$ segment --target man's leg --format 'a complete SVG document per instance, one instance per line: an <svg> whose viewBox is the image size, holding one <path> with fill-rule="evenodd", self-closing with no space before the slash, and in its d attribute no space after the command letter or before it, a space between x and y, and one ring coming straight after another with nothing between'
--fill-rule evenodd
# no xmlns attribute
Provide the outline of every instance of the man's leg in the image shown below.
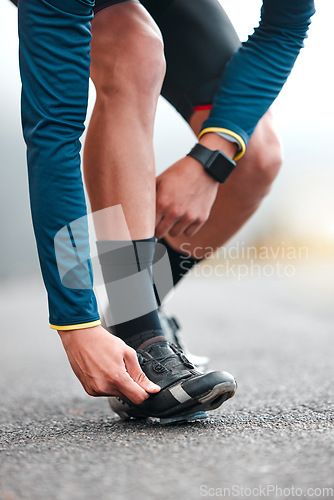
<svg viewBox="0 0 334 500"><path fill-rule="evenodd" d="M98 92L86 139L84 157L84 175L93 212L121 203L132 240L154 236L155 199L155 169L153 149L153 130L156 107L164 76L165 68L162 39L158 29L144 8L137 2L131 1L105 8L96 15L92 23L91 64L91 77ZM107 216L105 223L98 226L98 239L115 239L115 227L109 225ZM126 237L126 234L119 234L119 239Z"/></svg>
<svg viewBox="0 0 334 500"><path fill-rule="evenodd" d="M157 103L165 72L163 45L159 30L147 12L137 1L127 1L107 7L97 13L92 24L91 76L97 90L97 97L86 140L84 160L85 176L93 214L97 211L121 204L126 223L123 227L117 225L107 209L105 217L95 217L95 222L101 265L114 322L114 333L133 347L138 348L147 340L163 336L158 316L152 281L148 282L138 271L151 270L155 244L154 237L155 197L155 170L153 150L153 127ZM127 289L116 293L117 285L113 282L132 276L132 280ZM146 298L148 310L146 314L136 306L142 297ZM133 247L125 241L133 241Z"/></svg>

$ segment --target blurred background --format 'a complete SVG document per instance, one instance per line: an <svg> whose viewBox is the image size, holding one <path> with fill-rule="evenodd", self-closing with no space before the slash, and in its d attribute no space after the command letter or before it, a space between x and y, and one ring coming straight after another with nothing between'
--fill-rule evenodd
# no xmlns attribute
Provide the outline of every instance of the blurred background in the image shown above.
<svg viewBox="0 0 334 500"><path fill-rule="evenodd" d="M235 239L232 245L237 241L243 245L308 246L307 259L327 259L323 277L328 277L327 263L331 264L334 252L334 177L332 147L334 136L333 113L334 109L333 100L334 76L329 47L334 13L333 0L322 0L317 5L317 13L314 17L309 34L291 77L274 105L277 126L280 132L284 148L284 166L272 190L259 211ZM39 269L30 218L24 144L20 126L20 85L18 64L17 9L7 0L0 0L0 14L3 24L0 36L1 84L0 97L0 153L1 171L0 194L0 227L1 243L0 280L39 274ZM195 140L185 123L165 101L161 98L156 123L155 144L157 168L158 173L188 152ZM223 4L243 41L258 23L261 2L256 0L223 0ZM95 90L91 84L88 120L95 100Z"/></svg>

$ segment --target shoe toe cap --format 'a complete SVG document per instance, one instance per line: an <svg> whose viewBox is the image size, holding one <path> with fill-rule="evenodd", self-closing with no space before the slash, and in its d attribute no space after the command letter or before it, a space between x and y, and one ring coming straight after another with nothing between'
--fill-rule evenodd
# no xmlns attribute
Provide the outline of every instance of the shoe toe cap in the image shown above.
<svg viewBox="0 0 334 500"><path fill-rule="evenodd" d="M221 393L228 392L235 392L237 385L235 379L230 373L221 371L213 371L189 380L185 381L182 385L184 389L190 396L194 397L202 395L208 392L213 390L218 386Z"/></svg>

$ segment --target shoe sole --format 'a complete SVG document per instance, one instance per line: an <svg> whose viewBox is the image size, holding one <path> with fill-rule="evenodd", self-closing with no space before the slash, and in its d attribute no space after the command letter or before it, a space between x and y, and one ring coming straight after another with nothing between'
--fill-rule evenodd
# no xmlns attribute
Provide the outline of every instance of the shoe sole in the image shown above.
<svg viewBox="0 0 334 500"><path fill-rule="evenodd" d="M159 418L161 425L167 425L175 423L189 422L206 419L208 418L208 414L204 411L198 411L198 412L181 415L176 416L167 418ZM118 405L114 405L111 402L109 397L109 404L113 412L115 413L124 421L132 419L141 420L146 420L152 418L145 415L132 415L134 414L129 415L125 410L121 410L120 407L114 408ZM121 406L124 403L119 402Z"/></svg>
<svg viewBox="0 0 334 500"><path fill-rule="evenodd" d="M167 418L160 418L160 424L164 425L168 425L172 424L181 423L191 422L201 420L205 420L209 417L208 416L207 412L202 411L198 411L198 412L185 415L183 415Z"/></svg>

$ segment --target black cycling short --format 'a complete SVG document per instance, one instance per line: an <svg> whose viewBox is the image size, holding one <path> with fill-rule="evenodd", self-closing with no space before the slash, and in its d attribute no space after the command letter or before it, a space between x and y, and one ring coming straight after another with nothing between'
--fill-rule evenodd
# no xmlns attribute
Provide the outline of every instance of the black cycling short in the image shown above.
<svg viewBox="0 0 334 500"><path fill-rule="evenodd" d="M94 11L95 14L105 8L114 5L128 2L129 1L139 1L137 0L96 0L95 4Z"/></svg>
<svg viewBox="0 0 334 500"><path fill-rule="evenodd" d="M211 105L225 66L228 61L241 44L232 24L218 0L141 0L140 2L147 10L158 25L163 37L167 64L166 75L161 93L188 122L195 109ZM129 0L96 0L95 13L111 5L125 2Z"/></svg>

